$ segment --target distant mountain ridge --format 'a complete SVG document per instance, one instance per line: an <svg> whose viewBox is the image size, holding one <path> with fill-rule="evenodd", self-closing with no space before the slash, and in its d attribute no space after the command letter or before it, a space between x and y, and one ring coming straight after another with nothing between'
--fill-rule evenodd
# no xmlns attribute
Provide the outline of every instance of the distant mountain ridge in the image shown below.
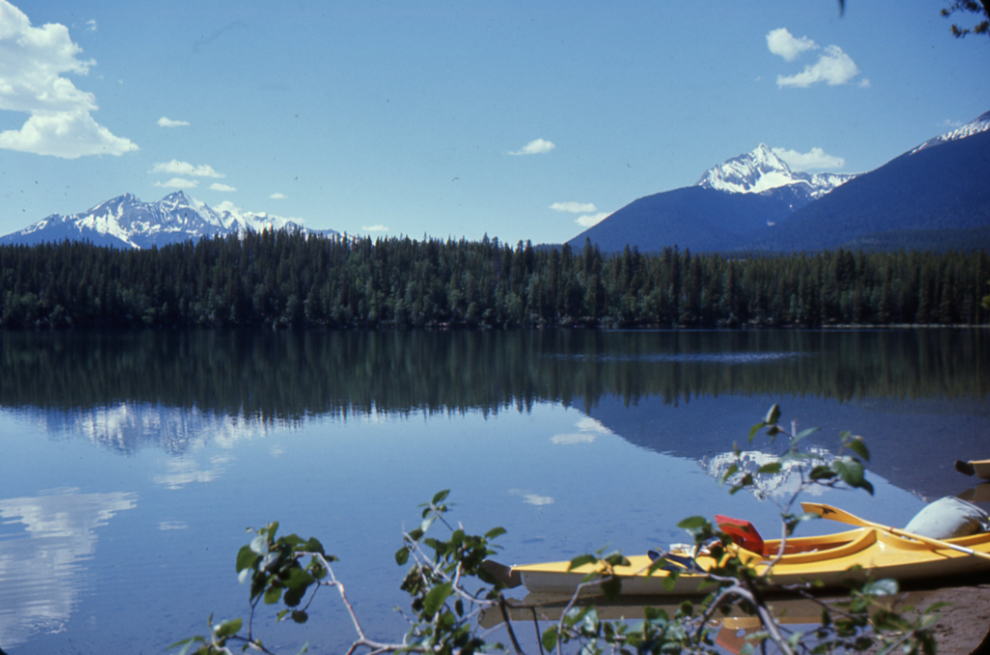
<svg viewBox="0 0 990 655"><path fill-rule="evenodd" d="M988 131L990 131L990 110L973 121L956 129L938 136L923 143L906 154L912 155L925 149L953 141L955 141Z"/></svg>
<svg viewBox="0 0 990 655"><path fill-rule="evenodd" d="M605 252L621 251L627 244L648 253L675 246L695 252L777 252L814 251L841 246L877 250L915 249L966 250L990 247L990 111L969 123L926 141L873 171L856 175L794 173L766 144L707 170L696 185L639 198L567 242L573 248L581 248L587 238Z"/></svg>
<svg viewBox="0 0 990 655"><path fill-rule="evenodd" d="M765 233L754 246L775 251L814 250L843 246L879 250L909 249L970 250L990 247L990 116L989 112L965 126L925 142L869 173L860 176L817 201L797 211L774 231Z"/></svg>
<svg viewBox="0 0 990 655"><path fill-rule="evenodd" d="M127 193L101 203L86 211L68 216L53 214L24 229L0 238L0 244L21 244L25 245L64 240L88 240L96 244L140 249L208 237L271 229L293 229L308 233L314 233L291 219L273 215L243 211L224 205L216 209L189 197L182 191L176 191L155 202L143 202L132 194ZM318 233L338 235L337 231L325 230Z"/></svg>

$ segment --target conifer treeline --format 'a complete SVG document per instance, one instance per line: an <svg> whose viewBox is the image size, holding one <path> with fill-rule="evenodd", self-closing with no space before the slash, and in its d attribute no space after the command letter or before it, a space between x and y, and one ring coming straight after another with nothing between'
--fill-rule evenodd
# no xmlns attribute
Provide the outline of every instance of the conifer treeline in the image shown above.
<svg viewBox="0 0 990 655"><path fill-rule="evenodd" d="M452 325L485 326L566 326L570 325L724 327L761 326L817 326L835 324L981 324L990 320L990 311L980 306L990 274L990 258L982 251L967 254L915 252L879 253L848 251L732 258L667 249L658 255L645 255L627 247L623 253L605 256L589 243L578 253L569 248L540 249L521 243L514 248L487 238L479 242L404 238L344 240L268 231L239 237L220 237L144 250L119 250L78 242L0 247L0 324L7 327L253 326L266 325L383 328Z"/></svg>

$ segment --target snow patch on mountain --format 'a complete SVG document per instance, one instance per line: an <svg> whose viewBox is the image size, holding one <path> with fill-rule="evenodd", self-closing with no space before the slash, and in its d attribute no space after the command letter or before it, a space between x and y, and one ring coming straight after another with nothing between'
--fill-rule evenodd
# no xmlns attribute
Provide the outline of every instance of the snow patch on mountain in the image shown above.
<svg viewBox="0 0 990 655"><path fill-rule="evenodd" d="M817 199L853 178L854 174L820 173L810 175L806 173L793 171L773 150L764 144L760 145L750 153L742 154L706 171L695 185L731 193L755 193L762 194L787 187L809 200Z"/></svg>
<svg viewBox="0 0 990 655"><path fill-rule="evenodd" d="M188 196L182 191L176 191L156 202L146 203L129 193L108 200L84 212L67 216L54 214L20 231L3 237L0 242L9 243L33 243L66 239L89 239L96 242L127 246L138 249L219 235L238 234L253 231L291 229L313 234L295 220L279 216L240 210L231 203L225 202L213 208ZM340 235L334 230L323 230L321 234Z"/></svg>
<svg viewBox="0 0 990 655"><path fill-rule="evenodd" d="M962 139L990 130L990 110L969 123L958 128L938 136L923 143L912 150L907 154L912 155L923 150L949 142Z"/></svg>

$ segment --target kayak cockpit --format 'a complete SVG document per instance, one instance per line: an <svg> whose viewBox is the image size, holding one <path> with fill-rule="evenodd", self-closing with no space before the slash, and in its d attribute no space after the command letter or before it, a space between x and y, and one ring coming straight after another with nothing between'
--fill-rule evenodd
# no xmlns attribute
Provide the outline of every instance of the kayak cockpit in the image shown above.
<svg viewBox="0 0 990 655"><path fill-rule="evenodd" d="M877 532L872 529L859 529L828 535L786 539L784 545L784 553L780 561L781 564L797 564L814 562L846 556L865 549L877 541ZM762 553L753 553L740 546L739 551L761 559L776 558L780 549L780 540L766 540Z"/></svg>

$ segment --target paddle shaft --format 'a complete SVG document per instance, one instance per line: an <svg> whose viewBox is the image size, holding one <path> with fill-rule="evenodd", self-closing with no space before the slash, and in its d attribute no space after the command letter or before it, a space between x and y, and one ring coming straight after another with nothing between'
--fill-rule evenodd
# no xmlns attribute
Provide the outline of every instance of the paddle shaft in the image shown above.
<svg viewBox="0 0 990 655"><path fill-rule="evenodd" d="M990 560L990 554L980 552L961 546L944 541L919 535L859 518L849 513L827 505L812 503L801 503L804 511L817 514L828 519L844 523L884 530L894 535L916 540L934 546L951 549L956 551Z"/></svg>

